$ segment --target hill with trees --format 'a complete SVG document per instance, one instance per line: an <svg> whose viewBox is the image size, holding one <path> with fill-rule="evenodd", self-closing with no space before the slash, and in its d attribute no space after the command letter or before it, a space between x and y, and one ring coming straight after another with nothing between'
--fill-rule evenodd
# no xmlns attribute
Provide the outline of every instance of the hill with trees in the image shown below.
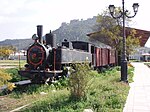
<svg viewBox="0 0 150 112"><path fill-rule="evenodd" d="M31 45L33 43L32 39L7 39L5 40L0 42L0 46L12 46L16 48L16 50L26 50L30 44Z"/></svg>

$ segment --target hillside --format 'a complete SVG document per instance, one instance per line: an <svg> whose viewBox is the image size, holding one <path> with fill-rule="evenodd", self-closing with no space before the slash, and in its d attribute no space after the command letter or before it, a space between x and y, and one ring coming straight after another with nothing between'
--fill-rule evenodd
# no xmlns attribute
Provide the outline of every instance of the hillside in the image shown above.
<svg viewBox="0 0 150 112"><path fill-rule="evenodd" d="M87 19L88 20L71 20L70 23L67 23L63 22L59 28L57 30L53 31L54 35L55 33L57 37L57 42L59 43L63 41L65 39L69 40L70 41L75 40L79 40L88 41L88 36L87 38L86 34L92 32L92 30L94 26L96 23L96 15L95 17Z"/></svg>
<svg viewBox="0 0 150 112"><path fill-rule="evenodd" d="M22 49L26 50L29 45L33 42L32 39L7 39L5 40L0 42L0 46L7 46L11 45L16 47L18 51L19 50L23 50Z"/></svg>
<svg viewBox="0 0 150 112"><path fill-rule="evenodd" d="M63 22L59 28L52 32L55 34L56 34L57 38L57 43L59 43L59 44L65 39L67 39L71 41L72 40L79 40L88 41L88 36L87 38L86 34L92 32L92 29L93 27L96 23L96 15L95 17L87 19L88 20L71 20L70 23ZM25 49L32 43L34 42L30 39L7 39L3 41L0 41L0 46L10 45L15 46L18 50L23 49Z"/></svg>

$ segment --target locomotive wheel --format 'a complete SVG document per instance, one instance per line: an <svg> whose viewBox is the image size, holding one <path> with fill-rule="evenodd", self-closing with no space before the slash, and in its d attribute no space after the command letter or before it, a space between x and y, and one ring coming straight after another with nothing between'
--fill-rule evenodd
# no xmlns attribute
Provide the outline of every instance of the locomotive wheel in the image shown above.
<svg viewBox="0 0 150 112"><path fill-rule="evenodd" d="M43 80L32 79L31 82L31 83L36 84L44 84L46 82Z"/></svg>
<svg viewBox="0 0 150 112"><path fill-rule="evenodd" d="M31 80L32 83L37 84L44 84L46 80L43 79L46 79L40 76L38 75L40 74L34 74L32 79Z"/></svg>

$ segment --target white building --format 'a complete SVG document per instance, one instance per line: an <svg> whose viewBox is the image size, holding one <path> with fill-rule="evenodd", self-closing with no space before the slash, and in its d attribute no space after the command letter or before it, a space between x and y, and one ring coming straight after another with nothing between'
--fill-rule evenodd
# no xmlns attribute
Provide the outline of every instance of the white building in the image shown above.
<svg viewBox="0 0 150 112"><path fill-rule="evenodd" d="M18 59L22 60L26 60L26 53L28 53L24 50L19 50L21 51L10 54L9 59L12 60L20 60Z"/></svg>
<svg viewBox="0 0 150 112"><path fill-rule="evenodd" d="M130 60L144 61L144 60L148 60L148 57L146 56L146 58L144 57L144 54L149 54L150 53L150 48L147 48L147 47L141 47L141 48L137 48L135 53L131 55L129 55L129 58ZM145 59L144 59L145 58Z"/></svg>

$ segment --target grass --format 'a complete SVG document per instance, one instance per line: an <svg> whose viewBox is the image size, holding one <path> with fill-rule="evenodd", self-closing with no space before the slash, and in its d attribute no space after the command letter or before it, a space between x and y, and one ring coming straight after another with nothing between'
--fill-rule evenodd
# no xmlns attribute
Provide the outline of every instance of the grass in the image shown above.
<svg viewBox="0 0 150 112"><path fill-rule="evenodd" d="M7 73L11 75L12 79L11 78L10 82L16 82L24 79L20 78L22 77L18 75L19 65L19 61L17 60L0 60L0 68L2 69ZM25 60L20 60L20 67L23 68L26 62Z"/></svg>
<svg viewBox="0 0 150 112"><path fill-rule="evenodd" d="M25 60L20 60L20 63L19 60L0 60L0 69L2 67L6 68L4 67L12 67L17 68L15 67L19 68L19 62L20 64L21 69L23 66L24 68L24 66L26 62Z"/></svg>
<svg viewBox="0 0 150 112"><path fill-rule="evenodd" d="M120 71L119 73L120 68L116 67L108 70L103 73L99 74L95 71L92 71L91 81L90 86L87 92L87 96L85 99L77 100L73 99L75 98L70 97L70 90L68 90L67 83L67 79L65 80L61 80L58 82L54 84L50 85L31 85L23 87L17 88L12 93L7 96L9 102L5 102L7 103L7 111L9 111L13 109L26 104L31 103L30 105L19 111L24 112L74 112L83 112L84 109L91 109L95 112L122 112L128 93L129 89L129 85L125 83L120 82ZM131 81L133 74L133 68L129 67L131 68L128 69L130 74L129 77L129 81ZM0 107L0 111L5 111L6 109L1 105L5 105L0 103L1 109ZM11 101L11 99L14 103L10 105L9 105ZM42 93L46 93L47 94L42 94Z"/></svg>
<svg viewBox="0 0 150 112"><path fill-rule="evenodd" d="M150 66L150 62L145 62L144 64L148 66L149 68Z"/></svg>

